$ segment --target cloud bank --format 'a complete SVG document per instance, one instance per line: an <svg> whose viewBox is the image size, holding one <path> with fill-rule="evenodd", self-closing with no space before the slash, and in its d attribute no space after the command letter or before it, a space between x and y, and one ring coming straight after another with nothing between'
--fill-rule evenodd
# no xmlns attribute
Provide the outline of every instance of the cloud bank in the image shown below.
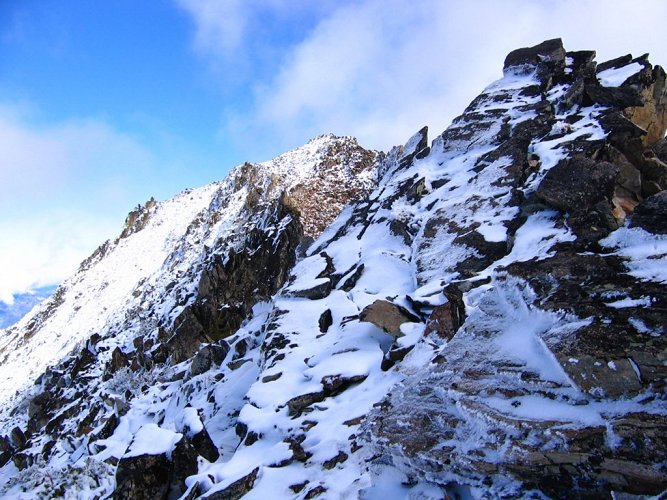
<svg viewBox="0 0 667 500"><path fill-rule="evenodd" d="M667 3L661 0L645 1L639 4L618 0L571 0L549 1L511 0L500 2L490 0L454 1L426 0L416 3L403 0L362 0L342 2L321 11L311 24L302 26L301 36L282 51L276 70L259 81L246 82L253 91L249 104L221 108L222 122L221 133L231 138L253 158L259 150L268 157L286 148L300 145L314 135L326 132L356 135L365 146L384 149L403 142L422 125L428 124L434 133L441 132L482 88L500 76L504 57L511 49L536 44L547 38L562 37L568 50L597 49L600 61L632 51L637 55L650 51L653 61L667 63L667 49L663 41L663 20L667 18ZM263 15L275 17L279 13L285 20L299 15L299 5L284 1L263 2L243 1L223 2L180 0L195 22L195 43L200 55L212 63L226 65L227 74L233 73L236 60L255 60L255 51L270 50L267 44L280 38L278 34L268 37L264 46L257 39L256 25ZM268 27L278 33L283 26L279 23Z"/></svg>

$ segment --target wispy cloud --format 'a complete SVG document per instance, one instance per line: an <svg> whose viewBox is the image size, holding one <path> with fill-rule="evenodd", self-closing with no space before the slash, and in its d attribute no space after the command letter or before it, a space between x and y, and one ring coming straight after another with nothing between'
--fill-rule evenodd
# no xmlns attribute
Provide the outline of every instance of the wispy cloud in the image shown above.
<svg viewBox="0 0 667 500"><path fill-rule="evenodd" d="M302 38L282 51L274 73L246 82L253 94L249 105L224 107L222 133L232 138L252 156L261 151L267 156L300 144L314 135L328 131L355 135L367 146L384 149L399 143L424 124L430 125L434 133L440 132L486 84L500 75L504 57L511 49L537 43L547 38L562 37L568 50L597 49L602 60L632 51L638 54L653 50L653 60L667 62L667 50L660 39L662 19L667 18L667 3L661 0L647 1L638 6L621 0L570 0L537 2L528 0L511 0L500 2L492 0L454 1L426 0L417 3L404 0L361 0L352 2L338 2L337 7L321 11L313 27L303 31ZM243 58L253 58L255 32L250 28L258 17L279 10L283 16L298 16L298 5L289 9L284 2L225 2L225 12L211 8L219 2L179 0L187 6L197 25L197 42L200 47L220 47L222 51L207 51L212 61L231 51ZM282 25L277 23L272 29L280 30Z"/></svg>
<svg viewBox="0 0 667 500"><path fill-rule="evenodd" d="M95 204L112 204L122 200L123 194L109 188L123 179L129 168L138 173L154 163L153 155L133 137L119 132L103 121L96 119L79 119L44 125L36 124L25 108L0 104L0 149L3 153L0 163L0 207L5 213L27 202L38 204L51 201L49 197L62 195L81 196L95 196ZM81 191L81 187L91 188L93 192L86 193Z"/></svg>
<svg viewBox="0 0 667 500"><path fill-rule="evenodd" d="M245 37L253 3L242 0L230 0L222 2L214 0L178 0L178 4L192 15L196 24L195 42L196 48L204 53L219 56L226 56L238 49Z"/></svg>
<svg viewBox="0 0 667 500"><path fill-rule="evenodd" d="M46 125L37 124L29 107L0 105L0 197L0 300L11 304L12 294L29 291L33 288L59 282L73 272L80 261L106 239L120 231L124 215L136 201L137 184L154 165L155 160L145 147L135 139L114 129L103 121L94 119L74 120Z"/></svg>
<svg viewBox="0 0 667 500"><path fill-rule="evenodd" d="M14 294L29 292L37 288L58 283L75 272L83 258L91 253L96 247L121 229L116 218L90 214L82 210L69 210L55 209L35 217L20 217L0 220L0 296L0 301L12 305Z"/></svg>

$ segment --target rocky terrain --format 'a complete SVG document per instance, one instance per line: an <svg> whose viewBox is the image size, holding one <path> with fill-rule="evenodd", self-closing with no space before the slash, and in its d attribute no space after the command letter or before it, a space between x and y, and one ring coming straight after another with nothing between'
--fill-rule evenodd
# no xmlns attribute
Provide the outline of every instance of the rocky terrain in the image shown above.
<svg viewBox="0 0 667 500"><path fill-rule="evenodd" d="M185 192L166 202L150 201L132 212L119 239L103 244L51 298L17 325L1 333L0 489L3 496L12 498L534 498L659 496L667 490L667 404L665 400L667 289L667 97L664 69L628 55L598 65L594 52L567 52L559 39L508 54L501 79L489 85L449 127L429 144L426 128L387 154L367 151L350 138L323 136L268 163L239 165L223 182Z"/></svg>

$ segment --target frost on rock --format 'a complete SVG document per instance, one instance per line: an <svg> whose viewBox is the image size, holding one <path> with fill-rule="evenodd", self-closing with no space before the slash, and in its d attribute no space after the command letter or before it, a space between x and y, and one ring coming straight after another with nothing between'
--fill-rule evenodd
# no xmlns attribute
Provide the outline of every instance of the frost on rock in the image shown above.
<svg viewBox="0 0 667 500"><path fill-rule="evenodd" d="M353 139L322 136L265 164L237 166L226 180L135 211L125 237L103 245L48 303L2 337L3 369L23 385L16 398L5 384L0 437L1 494L44 496L46 488L35 479L48 476L66 497L99 498L133 492L149 468L153 497L214 498L464 498L658 495L667 488L667 410L664 391L667 362L664 321L667 304L663 215L667 170L659 154L665 130L662 68L630 56L602 64L596 77L595 52L566 52L559 39L512 52L505 61L504 77L488 86L429 147L426 127L387 154L364 151ZM19 363L28 352L40 360L33 371Z"/></svg>

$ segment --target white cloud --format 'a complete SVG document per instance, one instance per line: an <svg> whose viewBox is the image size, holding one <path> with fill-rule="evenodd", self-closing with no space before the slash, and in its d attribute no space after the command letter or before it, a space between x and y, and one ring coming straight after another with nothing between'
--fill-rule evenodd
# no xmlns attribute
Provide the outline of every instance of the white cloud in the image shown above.
<svg viewBox="0 0 667 500"><path fill-rule="evenodd" d="M216 55L226 55L237 49L243 40L248 22L248 8L251 2L247 2L243 0L228 0L224 1L212 0L177 0L177 3L193 17L197 27L195 35L195 45L199 51Z"/></svg>
<svg viewBox="0 0 667 500"><path fill-rule="evenodd" d="M128 167L138 175L155 162L151 154L134 138L116 131L103 121L94 119L72 120L44 126L33 123L28 113L17 107L0 104L0 149L3 153L0 159L0 208L4 212L22 205L34 205L50 201L50 197L67 195L72 196L95 196L95 204L113 204L124 199L107 190L108 185L127 176ZM94 193L81 193L80 187L94 188Z"/></svg>
<svg viewBox="0 0 667 500"><path fill-rule="evenodd" d="M99 245L120 229L118 221L113 218L91 215L79 210L56 210L24 219L16 218L0 221L0 301L11 305L15 294L27 292L43 286L56 284L74 273L81 261Z"/></svg>
<svg viewBox="0 0 667 500"><path fill-rule="evenodd" d="M500 2L493 0L450 1L362 0L338 4L337 8L324 11L313 29L305 30L302 41L281 52L280 71L263 81L247 80L253 94L251 106L223 109L224 121L223 134L233 137L251 155L273 155L288 147L298 146L314 135L328 131L357 136L364 145L384 149L403 142L422 125L429 124L433 135L441 132L488 83L500 76L505 55L517 47L533 45L549 38L562 37L567 50L595 49L602 61L631 51L637 55L649 51L653 61L667 63L667 49L662 39L663 21L667 16L667 2L656 0L636 4L622 0L566 0L552 1L511 0ZM230 26L231 19L201 7L192 12L198 25L198 41L205 37L207 46L215 46L216 31L206 27L220 21L220 46L230 48L229 40L233 38L236 51L252 59L250 51L263 49L253 44L252 22L278 4L263 8L261 2L230 2L240 23ZM192 6L195 0L180 0ZM290 12L298 16L298 6Z"/></svg>
<svg viewBox="0 0 667 500"><path fill-rule="evenodd" d="M100 119L73 120L47 125L37 125L25 108L0 103L0 194L0 301L11 303L13 294L27 292L36 287L57 283L75 271L79 262L91 253L99 244L119 233L126 213L141 199L148 173L154 170L155 160L142 144L130 136L120 133Z"/></svg>

